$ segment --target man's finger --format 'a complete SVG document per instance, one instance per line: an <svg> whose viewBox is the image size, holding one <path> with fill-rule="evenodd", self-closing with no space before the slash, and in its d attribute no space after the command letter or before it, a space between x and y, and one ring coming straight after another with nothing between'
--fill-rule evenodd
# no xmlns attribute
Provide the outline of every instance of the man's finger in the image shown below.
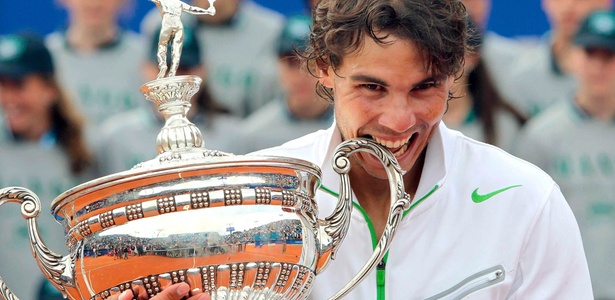
<svg viewBox="0 0 615 300"><path fill-rule="evenodd" d="M163 291L155 296L150 300L179 300L188 295L190 290L190 286L186 283L179 283L165 287ZM124 300L123 298L119 300Z"/></svg>
<svg viewBox="0 0 615 300"><path fill-rule="evenodd" d="M193 290L192 295L188 300L209 300L211 299L209 295L209 294L201 292L200 290L196 290L199 292L195 292L195 290Z"/></svg>
<svg viewBox="0 0 615 300"><path fill-rule="evenodd" d="M133 292L129 289L121 293L117 299L118 300L132 300L133 298ZM113 296L110 298L108 299L113 299Z"/></svg>

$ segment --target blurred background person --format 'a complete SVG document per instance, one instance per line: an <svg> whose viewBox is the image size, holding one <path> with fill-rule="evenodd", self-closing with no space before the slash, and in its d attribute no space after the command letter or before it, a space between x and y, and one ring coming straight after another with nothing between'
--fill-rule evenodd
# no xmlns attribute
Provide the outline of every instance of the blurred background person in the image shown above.
<svg viewBox="0 0 615 300"><path fill-rule="evenodd" d="M288 19L278 42L278 59L277 63L280 76L280 84L284 93L248 117L243 124L243 140L249 152L276 146L312 132L330 127L333 121L333 107L324 99L317 95L315 87L318 80L301 67L301 62L296 51L300 52L305 48L310 30L311 20L308 16L296 16Z"/></svg>
<svg viewBox="0 0 615 300"><path fill-rule="evenodd" d="M496 87L496 80L489 71L483 53L484 39L480 29L474 26L474 22L469 21L469 29L473 32L469 42L473 48L473 52L468 52L465 57L465 63L463 72L455 82L453 98L448 103L448 109L442 119L449 128L458 130L470 137L499 147L505 150L510 151L517 137L519 131L525 122L527 118L503 98Z"/></svg>
<svg viewBox="0 0 615 300"><path fill-rule="evenodd" d="M552 29L544 35L538 45L527 51L517 60L513 68L509 70L507 83L503 87L503 92L513 105L517 107L528 116L533 116L550 105L571 96L576 88L576 81L573 74L579 61L581 50L572 43L573 38L583 19L593 11L612 7L612 0L542 0L542 6Z"/></svg>
<svg viewBox="0 0 615 300"><path fill-rule="evenodd" d="M205 61L205 65L210 75L209 79L212 95L239 117L244 118L250 114L280 93L276 63L277 58L275 46L283 25L284 17L279 13L261 6L250 0L226 0L215 2L216 12L215 16L204 15L196 16L184 14L182 18L186 25L196 25ZM149 35L159 26L160 17L157 11L151 11L144 19L141 27L142 32ZM209 5L208 0L193 0L192 5L207 9Z"/></svg>
<svg viewBox="0 0 615 300"><path fill-rule="evenodd" d="M600 11L592 14L580 29L574 41L583 49L578 70L579 84L575 94L549 108L530 121L524 131L518 147L517 154L540 167L552 176L558 184L576 216L581 232L588 261L594 292L595 299L615 299L615 196L615 13L611 11Z"/></svg>
<svg viewBox="0 0 615 300"><path fill-rule="evenodd" d="M492 83L500 91L503 85L508 82L510 70L525 50L534 46L536 41L529 38L508 38L500 35L493 31L487 29L492 9L492 0L461 0L466 8L472 23L482 34L482 42L480 51L481 61L492 79Z"/></svg>
<svg viewBox="0 0 615 300"><path fill-rule="evenodd" d="M147 103L147 107L142 107L118 114L108 119L101 127L100 137L97 143L97 155L102 171L105 175L129 169L139 163L154 159L158 153L156 149L156 138L166 122L164 118L158 111L156 107L142 96L141 101ZM208 85L208 74L202 60L199 42L195 30L189 27L184 27L184 33L183 48L177 75L195 75L202 78L203 82L199 91L191 100L192 106L188 113L188 117L200 130L203 135L205 149L216 150L240 154L244 152L239 129L241 119L231 114L229 110L217 103L210 93ZM150 38L149 55L148 59L142 62L143 77L146 81L155 80L159 71L157 57L159 35L155 34ZM167 64L171 63L171 54L168 50Z"/></svg>
<svg viewBox="0 0 615 300"><path fill-rule="evenodd" d="M49 35L46 42L51 51L57 66L59 80L69 91L86 117L89 125L96 126L110 116L142 104L142 95L139 91L139 86L143 83L140 76L140 65L144 57L146 47L139 35L132 31L121 28L119 24L119 19L123 8L129 0L59 0L60 4L65 8L68 14L68 23L66 27Z"/></svg>
<svg viewBox="0 0 615 300"><path fill-rule="evenodd" d="M93 160L90 149L85 141L83 119L55 79L56 71L50 54L44 43L42 37L29 34L17 34L0 37L0 109L2 113L2 124L0 143L0 187L21 186L29 188L40 197L42 208L38 221L40 232L43 239L52 250L61 254L67 254L63 229L53 218L50 212L50 207L53 199L63 192L94 177ZM21 215L18 205L11 203L0 208L0 240L3 246L0 252L0 275L21 299L34 299L37 288L44 280L41 271L30 253L30 246L26 222Z"/></svg>

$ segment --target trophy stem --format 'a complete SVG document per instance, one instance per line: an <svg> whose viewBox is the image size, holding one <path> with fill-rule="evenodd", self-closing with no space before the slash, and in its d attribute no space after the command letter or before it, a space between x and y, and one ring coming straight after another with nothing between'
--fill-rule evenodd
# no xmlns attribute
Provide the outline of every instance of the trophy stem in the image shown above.
<svg viewBox="0 0 615 300"><path fill-rule="evenodd" d="M154 103L166 121L158 136L156 141L158 153L163 154L170 152L181 152L196 148L202 147L203 143L202 135L199 129L187 119L187 114L191 106L190 99L198 92L202 80L197 76L178 76L174 77L169 77L151 81L142 86L141 89L147 99Z"/></svg>

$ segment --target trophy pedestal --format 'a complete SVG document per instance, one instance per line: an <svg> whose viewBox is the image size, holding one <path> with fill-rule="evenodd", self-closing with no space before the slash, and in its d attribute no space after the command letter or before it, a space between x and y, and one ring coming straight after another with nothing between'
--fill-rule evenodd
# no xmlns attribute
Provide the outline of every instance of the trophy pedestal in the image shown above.
<svg viewBox="0 0 615 300"><path fill-rule="evenodd" d="M160 154L156 159L138 164L135 168L146 168L169 163L183 161L198 160L209 157L220 157L229 156L230 154L215 150L210 150L202 148L203 144L202 134L196 126L187 119L187 113L191 106L190 100L198 91L202 82L201 77L189 75L185 76L168 77L151 81L143 85L140 90L145 96L150 101L156 106L165 119L165 124L158 136L156 142L158 154Z"/></svg>

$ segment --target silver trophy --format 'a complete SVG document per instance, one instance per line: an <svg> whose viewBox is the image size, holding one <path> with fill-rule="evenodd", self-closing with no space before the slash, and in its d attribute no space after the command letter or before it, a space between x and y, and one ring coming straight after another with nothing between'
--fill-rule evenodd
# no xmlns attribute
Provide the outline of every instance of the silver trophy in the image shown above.
<svg viewBox="0 0 615 300"><path fill-rule="evenodd" d="M33 255L45 276L69 299L104 299L129 289L153 297L170 284L184 282L211 295L211 299L305 299L310 292L316 275L324 270L342 242L349 226L352 207L351 192L348 174L350 167L349 156L358 151L371 153L381 160L388 174L391 193L391 206L386 228L373 254L358 274L331 299L342 298L373 269L386 253L403 213L410 206L409 196L405 193L401 169L391 152L368 139L350 139L339 145L332 160L333 168L340 176L339 202L333 213L323 220L318 218L318 210L314 197L320 185L321 172L318 166L306 161L286 157L238 156L204 148L201 132L186 117L192 96L198 91L201 81L198 76L174 76L181 52L181 11L214 14L213 0L208 10L189 6L177 0L153 0L158 6L163 17L159 53L161 64L159 78L142 86L141 90L167 120L156 141L159 154L155 159L141 163L130 170L99 178L75 187L58 196L52 203L52 212L64 227L69 255L63 257L48 249L39 235L37 217L41 210L40 199L28 189L18 187L0 188L0 205L10 201L20 203L22 215L26 219ZM171 36L175 37L170 70L165 78L167 45ZM0 278L0 298L9 300L18 299Z"/></svg>

